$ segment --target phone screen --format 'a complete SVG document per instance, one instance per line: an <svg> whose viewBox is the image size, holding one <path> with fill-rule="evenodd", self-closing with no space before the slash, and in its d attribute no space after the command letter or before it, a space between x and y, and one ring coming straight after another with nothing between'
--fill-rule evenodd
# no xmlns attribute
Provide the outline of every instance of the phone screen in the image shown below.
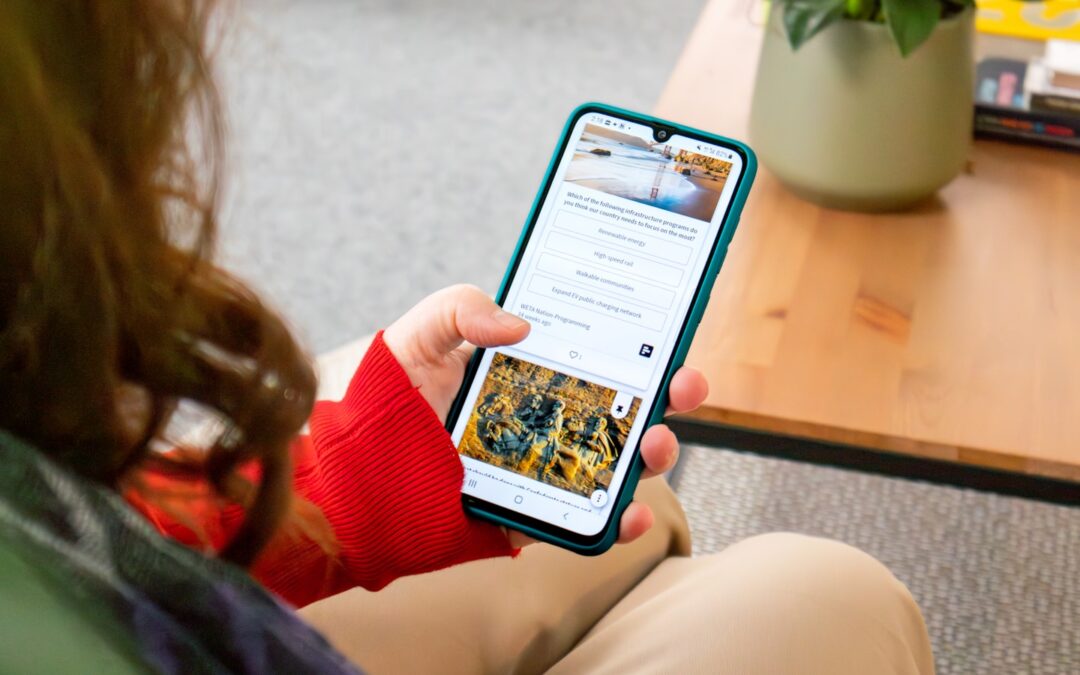
<svg viewBox="0 0 1080 675"><path fill-rule="evenodd" d="M650 124L587 110L573 125L527 234L502 302L505 309L528 320L533 327L527 339L515 346L484 350L450 432L465 466L464 494L585 537L599 533L608 521L676 347L744 167L741 155L732 148L676 133L659 142Z"/></svg>

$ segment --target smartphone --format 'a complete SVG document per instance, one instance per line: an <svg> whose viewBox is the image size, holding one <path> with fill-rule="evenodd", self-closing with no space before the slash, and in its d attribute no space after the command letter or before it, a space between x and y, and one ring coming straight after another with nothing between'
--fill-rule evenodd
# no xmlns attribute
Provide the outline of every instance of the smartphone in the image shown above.
<svg viewBox="0 0 1080 675"><path fill-rule="evenodd" d="M670 379L685 358L755 175L757 159L743 143L604 104L591 103L575 108L567 122L495 301L532 324L530 335L518 345L476 351L446 422L465 468L463 499L467 512L582 554L600 554L616 542L621 514L631 501L643 464L637 449L643 431L663 418Z"/></svg>

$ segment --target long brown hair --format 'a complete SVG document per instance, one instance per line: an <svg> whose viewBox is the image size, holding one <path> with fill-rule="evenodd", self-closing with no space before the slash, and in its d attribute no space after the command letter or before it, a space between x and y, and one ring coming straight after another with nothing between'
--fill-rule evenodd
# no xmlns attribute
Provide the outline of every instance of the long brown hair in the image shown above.
<svg viewBox="0 0 1080 675"><path fill-rule="evenodd" d="M206 481L219 497L248 506L246 521L222 555L249 564L286 513L291 471L287 445L310 413L315 385L312 367L280 319L242 284L211 263L222 136L221 114L207 55L212 3L208 0L4 0L0 5L0 426L36 444L45 453L85 477L118 489L151 462ZM190 402L222 421L223 432L206 447L170 456L154 451L179 403ZM238 479L239 469L255 464L256 482Z"/></svg>

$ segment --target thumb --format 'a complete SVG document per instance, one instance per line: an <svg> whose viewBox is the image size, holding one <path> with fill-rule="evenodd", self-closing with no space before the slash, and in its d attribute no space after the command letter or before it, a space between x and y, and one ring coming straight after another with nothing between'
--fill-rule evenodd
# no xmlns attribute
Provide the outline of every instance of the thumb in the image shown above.
<svg viewBox="0 0 1080 675"><path fill-rule="evenodd" d="M397 358L404 363L437 363L465 341L481 347L490 347L518 343L528 335L530 328L528 322L503 310L484 292L472 285L456 285L438 291L424 299L384 331L384 341Z"/></svg>

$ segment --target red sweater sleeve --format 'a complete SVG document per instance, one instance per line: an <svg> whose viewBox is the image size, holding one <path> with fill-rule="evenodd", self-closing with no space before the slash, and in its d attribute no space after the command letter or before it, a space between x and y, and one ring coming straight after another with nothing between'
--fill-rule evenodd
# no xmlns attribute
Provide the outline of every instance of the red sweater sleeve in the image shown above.
<svg viewBox="0 0 1080 675"><path fill-rule="evenodd" d="M461 505L462 463L446 430L384 343L379 332L359 366L341 402L317 402L309 422L310 437L300 437L294 445L296 493L318 507L332 528L338 550L333 556L308 538L281 534L272 541L253 566L253 575L288 601L299 607L358 585L376 591L400 576L424 573L471 560L515 553L501 528L467 518ZM240 509L226 509L216 513L195 515L204 533L217 545L223 544L243 519ZM193 544L193 532L144 502L137 504L162 531Z"/></svg>

